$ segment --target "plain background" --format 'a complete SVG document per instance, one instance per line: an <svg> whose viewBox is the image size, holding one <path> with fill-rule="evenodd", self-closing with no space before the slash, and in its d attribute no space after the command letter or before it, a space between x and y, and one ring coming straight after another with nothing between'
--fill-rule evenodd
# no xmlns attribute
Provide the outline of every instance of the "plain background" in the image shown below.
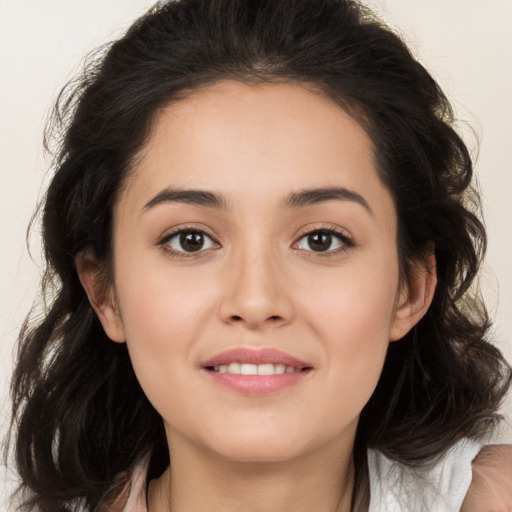
<svg viewBox="0 0 512 512"><path fill-rule="evenodd" d="M0 0L0 244L0 381L0 427L3 434L8 415L8 382L12 371L13 349L19 327L37 295L41 267L40 248L36 230L30 241L33 260L29 256L26 243L26 229L47 180L48 161L42 150L42 134L46 117L60 89L78 70L81 59L93 48L120 35L135 18L151 6L152 1L140 0ZM512 84L512 0L367 0L367 4L376 8L387 22L400 32L422 63L432 72L454 105L466 140L478 160L476 167L484 200L484 212L489 235L488 254L481 278L481 284L492 316L498 345L512 361L512 270L509 262L512 251L512 160L511 156ZM495 439L511 443L512 396L502 410L509 420ZM0 511L9 511L2 498L13 485L13 476L0 474Z"/></svg>

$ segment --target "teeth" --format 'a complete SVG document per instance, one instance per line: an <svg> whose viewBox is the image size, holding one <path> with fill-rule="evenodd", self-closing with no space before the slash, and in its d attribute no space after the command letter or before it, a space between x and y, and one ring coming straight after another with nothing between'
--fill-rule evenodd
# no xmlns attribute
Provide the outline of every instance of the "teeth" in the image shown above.
<svg viewBox="0 0 512 512"><path fill-rule="evenodd" d="M286 366L282 364L261 364L259 365L243 363L231 363L228 365L213 366L213 370L216 372L223 373L247 375L271 375L289 373L295 373L300 371L299 369L291 366Z"/></svg>
<svg viewBox="0 0 512 512"><path fill-rule="evenodd" d="M238 363L231 363L228 365L227 372L227 373L236 374L240 374L241 372L241 365Z"/></svg>
<svg viewBox="0 0 512 512"><path fill-rule="evenodd" d="M258 373L258 366L253 364L241 364L240 369L240 374L243 375L257 375Z"/></svg>

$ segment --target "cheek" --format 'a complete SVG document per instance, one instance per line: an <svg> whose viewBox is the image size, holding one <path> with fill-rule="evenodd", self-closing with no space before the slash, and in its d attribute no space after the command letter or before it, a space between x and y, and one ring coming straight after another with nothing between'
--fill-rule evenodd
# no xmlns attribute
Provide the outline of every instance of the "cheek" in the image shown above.
<svg viewBox="0 0 512 512"><path fill-rule="evenodd" d="M119 290L121 314L128 344L134 365L138 365L138 356L151 364L183 364L183 358L189 357L195 340L199 339L205 324L205 317L211 313L208 304L212 303L211 290L192 273L166 272L159 272L157 266L151 269L141 270L136 280L128 280L129 287Z"/></svg>
<svg viewBox="0 0 512 512"><path fill-rule="evenodd" d="M343 400L350 400L355 410L361 409L372 394L381 373L389 342L390 333L394 317L395 305L398 283L398 269L390 269L389 265L374 263L373 267L364 265L360 272L354 267L349 271L331 275L326 280L316 280L303 289L302 315L317 338L321 340L330 383L326 388L332 390L334 394L331 399L337 394ZM350 390L350 393L342 393L341 389Z"/></svg>
<svg viewBox="0 0 512 512"><path fill-rule="evenodd" d="M119 240L116 248L119 255L116 259L116 290L119 300L123 323L127 334L127 339L136 342L142 340L155 348L162 344L161 349L168 347L171 339L180 338L182 332L190 332L196 324L193 320L200 316L205 303L211 293L211 280L205 272L197 271L193 266L171 262L161 250L144 246L139 240L135 239L129 243L124 240Z"/></svg>
<svg viewBox="0 0 512 512"><path fill-rule="evenodd" d="M166 282L166 279L149 277L146 272L146 278L135 286L130 282L130 288L122 297L122 314L130 358L137 378L146 396L162 417L183 421L181 411L187 411L190 407L190 397L196 395L200 392L195 381L190 379L194 341L201 337L202 316L201 309L202 302L186 283Z"/></svg>
<svg viewBox="0 0 512 512"><path fill-rule="evenodd" d="M132 254L123 251L121 243L118 247L119 256L116 261L116 292L127 344L134 370L147 396L157 409L160 402L176 400L179 396L169 392L172 382L183 379L183 370L189 365L194 341L200 338L200 332L204 323L204 307L209 291L194 273L180 270L170 270L168 262L159 253L154 257L148 257L148 253Z"/></svg>
<svg viewBox="0 0 512 512"><path fill-rule="evenodd" d="M398 267L392 268L383 261L375 260L368 264L364 261L321 275L317 275L315 279L303 280L303 285L298 285L296 290L301 289L302 310L304 315L315 329L332 342L339 340L335 345L349 347L358 350L374 343L387 343L394 315L398 284Z"/></svg>

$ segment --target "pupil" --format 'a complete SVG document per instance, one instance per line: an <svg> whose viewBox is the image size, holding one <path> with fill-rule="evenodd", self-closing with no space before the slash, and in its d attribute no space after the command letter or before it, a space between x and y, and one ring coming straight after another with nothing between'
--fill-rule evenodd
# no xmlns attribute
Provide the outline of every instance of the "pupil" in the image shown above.
<svg viewBox="0 0 512 512"><path fill-rule="evenodd" d="M203 245L204 241L202 233L193 231L195 232L190 232L180 234L180 243L182 247L186 250L191 252L198 251Z"/></svg>
<svg viewBox="0 0 512 512"><path fill-rule="evenodd" d="M309 235L308 240L310 246L313 250L324 251L329 249L331 242L332 235L328 233L319 232Z"/></svg>

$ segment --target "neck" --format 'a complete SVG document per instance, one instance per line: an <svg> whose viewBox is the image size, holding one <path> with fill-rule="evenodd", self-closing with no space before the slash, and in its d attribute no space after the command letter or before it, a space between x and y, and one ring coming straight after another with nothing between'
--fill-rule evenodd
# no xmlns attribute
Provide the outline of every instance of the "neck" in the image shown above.
<svg viewBox="0 0 512 512"><path fill-rule="evenodd" d="M214 454L208 454L199 449L171 450L172 467L168 468L160 478L151 482L148 497L149 507L148 512L195 512L199 511L220 512L243 510L247 512L280 512L287 509L296 512L350 512L354 482L354 470L351 444L336 441L312 453L302 455L293 460L284 462L238 462L224 459Z"/></svg>

